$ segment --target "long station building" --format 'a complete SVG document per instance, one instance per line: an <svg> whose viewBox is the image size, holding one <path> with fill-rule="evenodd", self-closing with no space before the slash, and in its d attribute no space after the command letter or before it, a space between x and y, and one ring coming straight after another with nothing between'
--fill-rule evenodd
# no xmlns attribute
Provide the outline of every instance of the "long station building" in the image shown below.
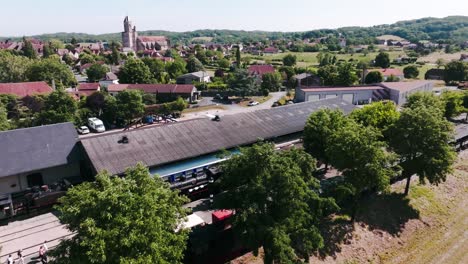
<svg viewBox="0 0 468 264"><path fill-rule="evenodd" d="M151 127L88 137L81 140L86 160L94 174L100 171L105 170L114 175L122 175L126 169L140 162L147 166L152 174L158 175L169 182L173 187L182 188L195 185L206 180L207 176L204 172L212 166L224 160L219 154L223 150L233 153L238 152L238 147L250 145L262 139L276 143L282 143L296 140L300 138L307 119L313 112L323 108L338 109L347 114L353 110L355 106L338 98L312 102L306 102L269 109L222 116L218 122L205 118L184 121L161 126Z"/></svg>

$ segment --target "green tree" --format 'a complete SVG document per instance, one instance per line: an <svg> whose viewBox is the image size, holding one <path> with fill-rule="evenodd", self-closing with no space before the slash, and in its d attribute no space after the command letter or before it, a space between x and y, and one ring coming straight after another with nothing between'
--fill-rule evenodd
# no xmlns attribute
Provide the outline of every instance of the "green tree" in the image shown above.
<svg viewBox="0 0 468 264"><path fill-rule="evenodd" d="M49 58L51 55L55 54L53 49L51 48L49 44L44 44L43 49L43 56L41 57L45 58Z"/></svg>
<svg viewBox="0 0 468 264"><path fill-rule="evenodd" d="M0 131L10 130L10 123L7 118L7 112L5 108L1 103L0 106Z"/></svg>
<svg viewBox="0 0 468 264"><path fill-rule="evenodd" d="M351 63L343 63L339 64L337 69L338 73L338 75L334 85L347 86L351 86L356 83L359 79L356 73L356 69L354 67Z"/></svg>
<svg viewBox="0 0 468 264"><path fill-rule="evenodd" d="M221 188L227 191L214 203L218 208L231 209L237 210L233 221L233 228L249 248L258 248L263 246L265 254L264 263L296 263L300 260L307 260L312 253L323 246L323 239L318 228L319 220L336 210L337 206L332 199L320 198L318 194L319 184L317 180L313 178L314 166L314 161L311 156L300 150L277 152L272 144L262 143L241 150L242 155L234 155L222 165L223 175L220 179Z"/></svg>
<svg viewBox="0 0 468 264"><path fill-rule="evenodd" d="M380 131L385 134L386 130L397 121L400 115L393 101L378 101L380 102L375 102L362 108L355 109L350 115L354 120L366 127L371 126L378 129Z"/></svg>
<svg viewBox="0 0 468 264"><path fill-rule="evenodd" d="M99 91L95 92L90 95L86 97L85 106L91 110L93 112L95 116L101 116L103 112L103 110L105 106L105 102L106 96L110 96L111 95L107 95L103 92Z"/></svg>
<svg viewBox="0 0 468 264"><path fill-rule="evenodd" d="M57 89L46 97L44 104L44 109L39 113L38 120L41 125L61 123L64 122L73 122L75 117L75 113L78 108L76 102L68 93L61 89Z"/></svg>
<svg viewBox="0 0 468 264"><path fill-rule="evenodd" d="M0 51L0 82L6 82L4 83L13 82L23 82L27 81L26 73L28 69L32 62L32 60L23 56L16 56L9 53Z"/></svg>
<svg viewBox="0 0 468 264"><path fill-rule="evenodd" d="M465 112L465 110L463 106L463 99L464 95L462 93L454 91L447 91L442 93L441 98L442 101L445 107L444 109L444 113L445 117L449 119L453 117L457 116L464 112Z"/></svg>
<svg viewBox="0 0 468 264"><path fill-rule="evenodd" d="M236 52L236 64L237 68L240 68L241 66L241 56L240 47L237 47Z"/></svg>
<svg viewBox="0 0 468 264"><path fill-rule="evenodd" d="M437 96L430 92L416 92L407 98L407 100L404 106L406 108L415 108L421 106L435 108L439 109L443 114L445 107L444 102Z"/></svg>
<svg viewBox="0 0 468 264"><path fill-rule="evenodd" d="M106 75L106 74L109 70L107 67L107 66L99 64L95 63L97 64L94 64L86 70L87 77L89 82L97 82L103 79Z"/></svg>
<svg viewBox="0 0 468 264"><path fill-rule="evenodd" d="M78 43L75 37L72 37L71 42L70 42L72 45L76 45Z"/></svg>
<svg viewBox="0 0 468 264"><path fill-rule="evenodd" d="M155 81L151 72L147 65L144 64L141 60L133 59L129 59L121 68L118 74L119 80L120 83L135 84L147 84L154 83Z"/></svg>
<svg viewBox="0 0 468 264"><path fill-rule="evenodd" d="M170 78L174 79L181 75L185 73L187 73L185 60L180 59L176 59L174 62L166 64L166 69L170 77Z"/></svg>
<svg viewBox="0 0 468 264"><path fill-rule="evenodd" d="M136 118L141 117L144 112L144 105L141 91L135 90L125 90L118 93L116 97L117 113L116 112L117 117L123 120L126 124L130 124L132 120Z"/></svg>
<svg viewBox="0 0 468 264"><path fill-rule="evenodd" d="M228 68L229 68L231 64L229 60L224 58L223 59L219 59L218 62L217 61L219 67L223 69Z"/></svg>
<svg viewBox="0 0 468 264"><path fill-rule="evenodd" d="M396 82L400 81L399 77L396 77L396 76L392 74L393 75L391 75L388 77L387 78L385 81L386 82Z"/></svg>
<svg viewBox="0 0 468 264"><path fill-rule="evenodd" d="M79 57L81 65L87 64L90 63L95 63L96 61L95 57L93 55L85 53L81 53Z"/></svg>
<svg viewBox="0 0 468 264"><path fill-rule="evenodd" d="M405 67L404 67L403 71L404 75L405 78L410 79L416 79L418 77L419 73L419 69L414 65L409 65Z"/></svg>
<svg viewBox="0 0 468 264"><path fill-rule="evenodd" d="M182 263L188 237L188 230L175 231L179 227L188 211L181 206L189 201L170 189L167 183L163 182L159 177L153 177L144 165L139 164L132 168L127 169L124 177L114 177L103 171L97 175L95 182L85 182L70 189L64 197L60 198L60 204L57 208L60 213L59 218L75 236L63 241L51 252L55 262L64 264L83 263Z"/></svg>
<svg viewBox="0 0 468 264"><path fill-rule="evenodd" d="M243 98L245 98L245 96L253 95L254 93L258 91L258 85L255 80L254 77L250 76L247 70L243 69L237 69L233 74L232 79L231 77L228 81L229 89L231 90Z"/></svg>
<svg viewBox="0 0 468 264"><path fill-rule="evenodd" d="M30 41L24 37L23 38L23 44L22 51L24 56L30 59L36 59L38 55L31 42L32 41Z"/></svg>
<svg viewBox="0 0 468 264"><path fill-rule="evenodd" d="M320 161L325 164L325 169L328 169L328 165L331 161L332 157L327 155L326 149L330 142L332 135L342 127L345 126L348 121L342 112L336 110L322 109L311 114L306 123L303 134L304 140L304 150Z"/></svg>
<svg viewBox="0 0 468 264"><path fill-rule="evenodd" d="M289 54L285 56L284 56L282 60L283 61L283 65L286 66L294 66L296 63L297 59L296 55Z"/></svg>
<svg viewBox="0 0 468 264"><path fill-rule="evenodd" d="M325 65L327 66L320 67L317 73L318 76L320 77L322 85L330 86L336 84L338 79L338 71L336 66L334 65Z"/></svg>
<svg viewBox="0 0 468 264"><path fill-rule="evenodd" d="M375 128L362 126L353 121L349 121L332 134L329 144L326 149L326 155L333 158L330 163L343 174L346 183L351 186L350 190L354 199L351 205L352 213L351 217L353 221L359 209L359 205L364 191L374 189L381 191L387 189L390 183L390 178L394 173L393 167L396 161L396 156L386 151L386 144L380 140L381 134Z"/></svg>
<svg viewBox="0 0 468 264"><path fill-rule="evenodd" d="M371 71L366 75L365 79L365 83L368 84L372 84L379 83L383 81L383 76L381 72L377 71Z"/></svg>
<svg viewBox="0 0 468 264"><path fill-rule="evenodd" d="M453 61L446 64L445 67L444 81L448 84L456 82L464 81L468 81L468 64L467 62L457 61Z"/></svg>
<svg viewBox="0 0 468 264"><path fill-rule="evenodd" d="M438 69L443 66L445 65L445 60L441 58L439 58L436 60L436 64Z"/></svg>
<svg viewBox="0 0 468 264"><path fill-rule="evenodd" d="M188 72L196 72L204 70L204 66L203 65L200 61L200 60L193 56L190 56L187 61L187 63L186 68Z"/></svg>
<svg viewBox="0 0 468 264"><path fill-rule="evenodd" d="M65 48L65 44L61 40L57 39L50 39L48 42L49 45L52 50L63 49Z"/></svg>
<svg viewBox="0 0 468 264"><path fill-rule="evenodd" d="M51 86L54 80L57 87L70 87L78 84L72 72L66 65L61 63L59 59L49 58L45 59L35 61L27 70L26 75L29 81L46 81Z"/></svg>
<svg viewBox="0 0 468 264"><path fill-rule="evenodd" d="M404 108L399 119L390 129L390 134L389 144L394 151L401 157L400 164L403 169L402 175L407 181L405 191L406 196L409 192L411 177L415 174L419 176L420 182L424 183L427 179L432 184L437 184L446 180L446 175L452 171L452 166L456 156L453 148L449 144L453 137L453 127L443 116L443 112L439 109L431 106L418 105L413 108Z"/></svg>
<svg viewBox="0 0 468 264"><path fill-rule="evenodd" d="M145 65L147 65L155 80L160 83L166 83L166 77L167 75L164 62L158 59L150 58L143 58L142 60Z"/></svg>
<svg viewBox="0 0 468 264"><path fill-rule="evenodd" d="M374 65L378 67L385 68L391 67L390 66L390 57L388 53L384 52L380 52L376 57L375 60Z"/></svg>
<svg viewBox="0 0 468 264"><path fill-rule="evenodd" d="M273 92L279 91L280 87L281 89L282 79L281 74L277 72L272 72L274 73L265 73L262 77L261 89Z"/></svg>
<svg viewBox="0 0 468 264"><path fill-rule="evenodd" d="M114 65L119 65L120 63L121 58L120 53L117 47L117 44L113 42L112 41L111 47L112 45L112 49L111 60Z"/></svg>
<svg viewBox="0 0 468 264"><path fill-rule="evenodd" d="M332 65L336 63L336 56L335 56L328 52L321 52L317 54L317 59L319 63L319 66L323 66Z"/></svg>

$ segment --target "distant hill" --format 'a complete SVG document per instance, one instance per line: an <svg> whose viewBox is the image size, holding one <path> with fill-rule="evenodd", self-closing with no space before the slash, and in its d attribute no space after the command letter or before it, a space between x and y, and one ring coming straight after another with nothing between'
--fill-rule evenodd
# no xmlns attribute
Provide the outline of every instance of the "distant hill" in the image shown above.
<svg viewBox="0 0 468 264"><path fill-rule="evenodd" d="M212 38L213 42L233 43L242 41L247 42L263 41L267 39L273 40L278 39L293 39L316 38L331 35L340 35L346 37L351 44L367 44L372 43L375 38L382 35L394 35L411 41L426 40L448 42L463 42L468 40L468 16L450 16L443 18L423 18L414 20L402 21L392 24L380 25L369 27L346 27L335 29L323 29L304 32L277 32L255 31L225 30L199 30L187 32L174 32L159 30L154 30L139 32L140 35L164 35L170 38L172 43L189 43L194 39L198 40ZM57 33L37 35L32 37L44 40L56 38L68 42L74 37L81 42L112 41L121 41L121 37L120 33L112 33L96 35L81 33ZM6 37L0 37L0 40L9 39Z"/></svg>

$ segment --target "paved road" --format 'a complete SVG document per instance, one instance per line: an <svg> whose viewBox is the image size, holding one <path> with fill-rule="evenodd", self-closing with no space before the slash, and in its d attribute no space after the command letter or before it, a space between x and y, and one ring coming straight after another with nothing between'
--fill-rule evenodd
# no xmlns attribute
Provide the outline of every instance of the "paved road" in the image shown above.
<svg viewBox="0 0 468 264"><path fill-rule="evenodd" d="M243 107L236 104L218 104L225 108L225 110L221 109L214 109L203 111L197 112L187 113L182 116L181 120L186 120L198 118L204 118L207 114L212 115L220 115L220 116L240 113L253 111L263 109L269 109L275 101L277 101L287 94L284 92L277 92L269 94L273 97L263 103L256 106L248 107Z"/></svg>
<svg viewBox="0 0 468 264"><path fill-rule="evenodd" d="M38 258L38 251L41 244L46 240L48 248L53 248L64 238L68 237L72 234L66 229L64 225L60 224L58 218L52 213L47 213L27 219L11 222L7 225L0 227L0 244L2 248L0 255L0 263L5 263L9 253L16 258L16 252L21 249L25 257L26 263L35 263L34 259Z"/></svg>

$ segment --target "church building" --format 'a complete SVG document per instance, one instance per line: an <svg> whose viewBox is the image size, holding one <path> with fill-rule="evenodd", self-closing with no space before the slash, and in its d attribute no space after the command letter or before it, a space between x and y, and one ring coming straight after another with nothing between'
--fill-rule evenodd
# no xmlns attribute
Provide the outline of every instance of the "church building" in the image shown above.
<svg viewBox="0 0 468 264"><path fill-rule="evenodd" d="M130 22L127 15L124 20L124 32L122 32L122 42L124 48L131 49L137 52L140 51L146 51L150 50L159 51L164 51L170 49L170 42L168 38L164 36L138 36L135 25L133 27L131 20Z"/></svg>

